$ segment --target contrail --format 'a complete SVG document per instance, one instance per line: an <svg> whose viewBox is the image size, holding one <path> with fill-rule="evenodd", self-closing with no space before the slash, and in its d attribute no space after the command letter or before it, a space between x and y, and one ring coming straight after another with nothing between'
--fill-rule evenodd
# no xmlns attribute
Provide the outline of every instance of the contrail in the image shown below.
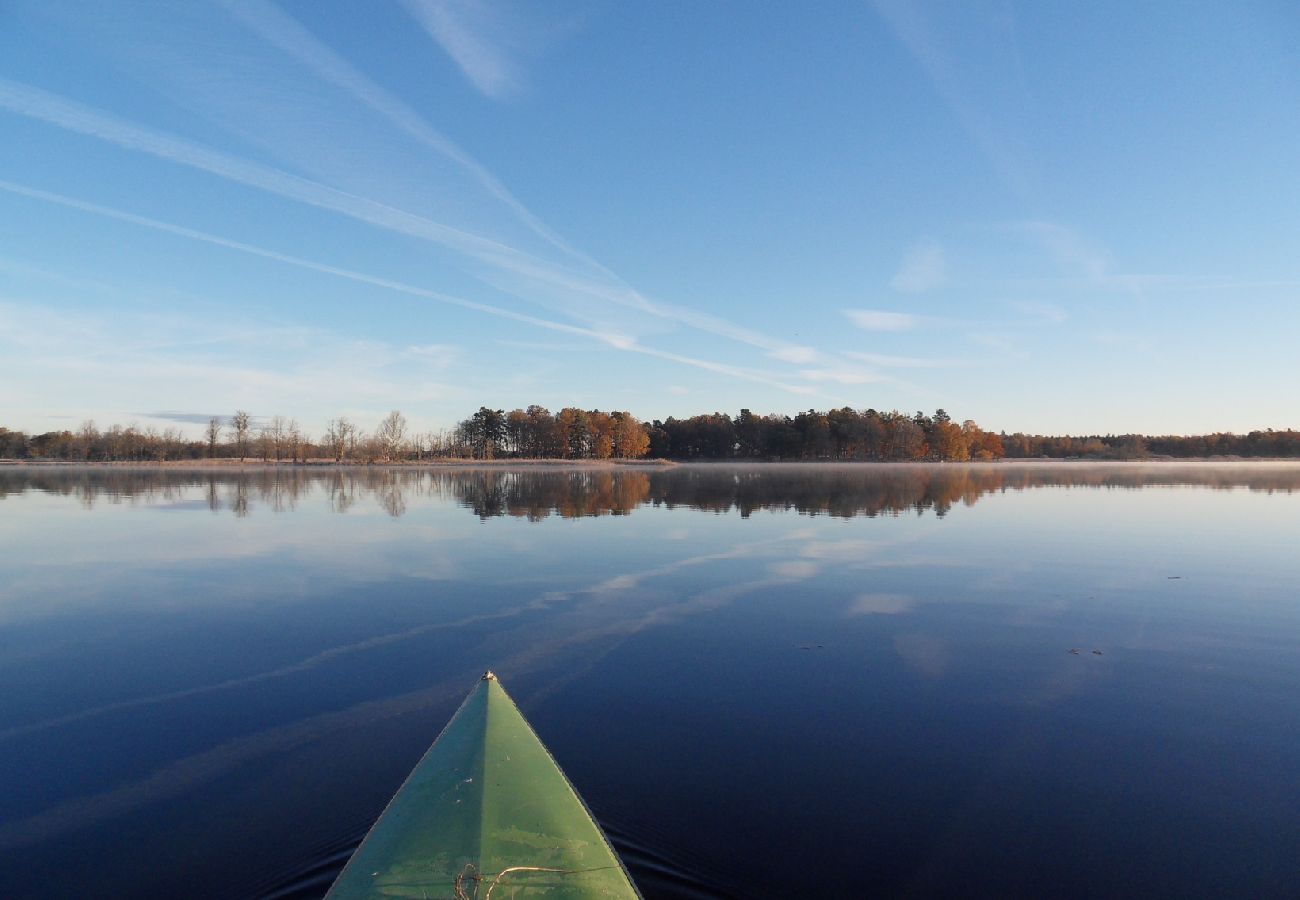
<svg viewBox="0 0 1300 900"><path fill-rule="evenodd" d="M528 228L558 249L585 263L596 266L594 261L567 243L525 206L484 166L426 122L416 111L359 71L331 48L315 37L294 18L266 0L216 0L234 17L264 40L298 60L322 78L349 93L416 140L456 163L472 176L491 194L511 210Z"/></svg>
<svg viewBox="0 0 1300 900"><path fill-rule="evenodd" d="M0 190L233 250L309 270L335 276L357 282L472 310L545 329L588 338L615 349L664 359L688 366L778 388L795 394L806 394L806 389L737 367L686 356L639 345L632 338L550 320L424 288L282 253L200 231L61 195L0 180Z"/></svg>
<svg viewBox="0 0 1300 900"><path fill-rule="evenodd" d="M650 302L611 270L567 243L511 194L509 190L480 163L428 124L415 110L379 86L309 32L298 21L267 0L218 0L233 16L268 42L302 62L324 79L348 92L417 140L459 164L541 238L615 282L620 296L613 296L599 286L567 281L560 286L582 291L659 317L679 321L692 327L776 353L795 349L789 344L701 312ZM543 279L555 283L553 276Z"/></svg>
<svg viewBox="0 0 1300 900"><path fill-rule="evenodd" d="M45 91L0 78L0 106L25 116L211 174L318 208L326 209L390 230L438 243L469 256L510 268L518 261L529 260L529 255L516 248L359 196L264 165L210 149L181 138L133 124Z"/></svg>
<svg viewBox="0 0 1300 900"><path fill-rule="evenodd" d="M569 291L583 294L762 349L784 360L795 354L805 362L816 356L814 351L763 335L706 314L651 302L597 263L586 261L617 284L605 287L560 264L544 260L499 242L437 222L388 205L132 123L40 89L0 78L0 107L70 131L86 135L322 209L326 209L384 229L431 241L493 266Z"/></svg>

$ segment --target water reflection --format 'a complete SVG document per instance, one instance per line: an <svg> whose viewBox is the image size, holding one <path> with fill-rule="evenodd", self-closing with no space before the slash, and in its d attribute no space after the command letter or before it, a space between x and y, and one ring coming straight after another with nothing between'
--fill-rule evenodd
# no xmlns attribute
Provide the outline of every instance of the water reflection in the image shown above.
<svg viewBox="0 0 1300 900"><path fill-rule="evenodd" d="M860 465L270 469L0 468L0 772L0 871L0 896L318 896L483 668L508 673L510 688L616 839L647 897L680 896L686 884L702 896L844 896L843 859L883 894L1043 894L1066 882L1106 897L1154 884L1153 893L1268 894L1295 866L1269 835L1300 833L1295 806L1275 801L1293 781L1300 672L1295 501L1300 465ZM1145 852L1166 837L1170 820L1203 853ZM194 871L219 873L196 889Z"/></svg>
<svg viewBox="0 0 1300 900"><path fill-rule="evenodd" d="M277 513L296 510L301 502L324 496L331 510L345 514L362 502L372 502L390 516L401 517L415 497L454 502L484 519L506 515L538 522L554 514L566 518L629 514L642 505L689 508L747 516L762 510L786 510L843 517L932 513L941 518L958 505L971 506L987 494L1047 488L1137 489L1154 485L1292 493L1300 489L1300 466L1258 464L1180 464L820 465L686 465L682 466L548 469L474 468L421 469L376 467L352 469L261 468L233 471L182 470L159 468L13 468L0 470L0 498L29 491L72 497L88 510L100 503L174 507L203 501L212 512L228 511L241 518L259 510Z"/></svg>

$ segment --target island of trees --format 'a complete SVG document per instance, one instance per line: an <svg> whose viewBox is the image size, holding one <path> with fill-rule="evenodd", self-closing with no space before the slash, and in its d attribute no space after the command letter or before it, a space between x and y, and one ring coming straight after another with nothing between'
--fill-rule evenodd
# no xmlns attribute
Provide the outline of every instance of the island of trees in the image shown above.
<svg viewBox="0 0 1300 900"><path fill-rule="evenodd" d="M305 433L294 419L279 415L259 418L242 409L227 417L211 416L198 440L178 429L114 425L102 430L89 420L78 428L31 435L0 427L0 460L157 462L176 460L246 460L271 462L398 463L443 459L676 460L793 461L959 461L1013 458L1090 459L1198 458L1211 457L1300 458L1300 431L1288 429L1187 436L1106 435L1052 436L987 432L970 419L957 423L941 408L932 414L848 408L760 416L744 408L735 416L721 412L643 422L627 411L608 412L568 407L555 413L536 405L510 411L482 407L451 430L414 432L401 412L393 411L368 433L346 417L333 418L318 438Z"/></svg>

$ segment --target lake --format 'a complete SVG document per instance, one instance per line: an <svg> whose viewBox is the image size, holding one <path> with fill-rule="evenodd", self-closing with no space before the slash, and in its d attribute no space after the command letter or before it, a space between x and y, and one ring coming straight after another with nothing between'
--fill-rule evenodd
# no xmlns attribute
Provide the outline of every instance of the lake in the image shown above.
<svg viewBox="0 0 1300 900"><path fill-rule="evenodd" d="M284 469L0 468L0 893L3 897L318 897L483 670L494 669L609 834L645 897L1078 896L1297 896L1300 880L1300 464L777 465L584 468Z"/></svg>

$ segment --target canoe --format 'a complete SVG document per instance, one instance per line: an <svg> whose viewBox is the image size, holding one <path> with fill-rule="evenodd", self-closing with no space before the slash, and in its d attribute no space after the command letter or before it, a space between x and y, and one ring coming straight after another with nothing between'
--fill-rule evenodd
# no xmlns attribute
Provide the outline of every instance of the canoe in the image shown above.
<svg viewBox="0 0 1300 900"><path fill-rule="evenodd" d="M388 805L326 895L326 900L361 898L447 898L451 900L479 900L544 897L548 900L588 900L592 898L636 899L640 896L611 846L579 796L493 674L485 673Z"/></svg>

